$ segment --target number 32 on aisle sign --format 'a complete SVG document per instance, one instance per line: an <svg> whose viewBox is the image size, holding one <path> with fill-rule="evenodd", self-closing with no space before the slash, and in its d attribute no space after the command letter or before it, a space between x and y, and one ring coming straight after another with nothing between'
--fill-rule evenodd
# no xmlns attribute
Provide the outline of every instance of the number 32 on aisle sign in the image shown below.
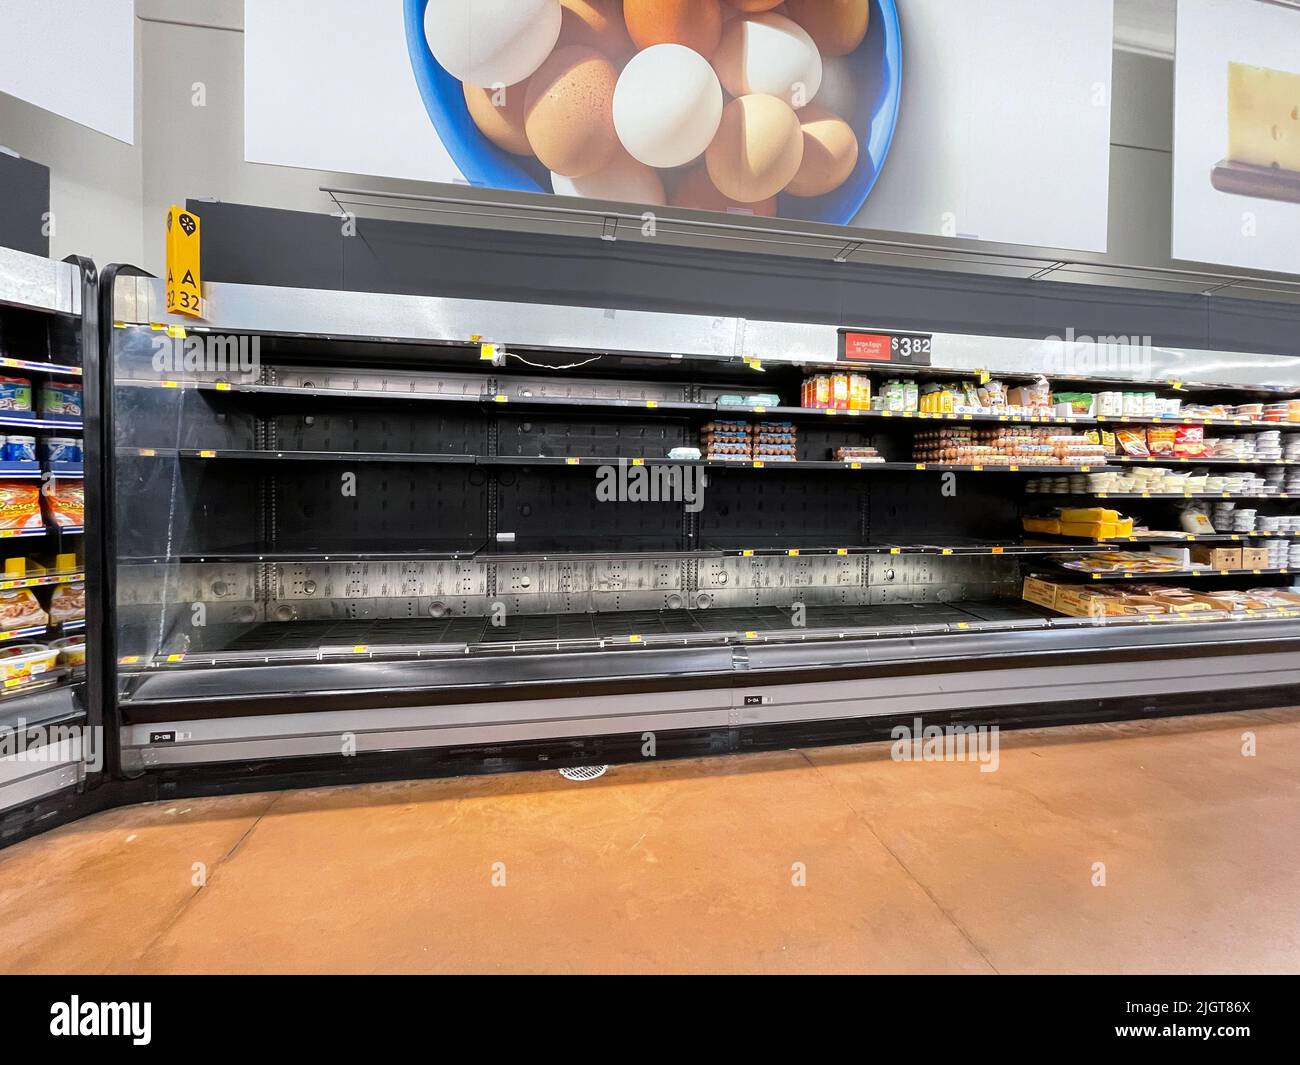
<svg viewBox="0 0 1300 1065"><path fill-rule="evenodd" d="M168 210L166 241L166 310L170 313L196 318L202 318L201 233L199 216L174 205Z"/></svg>

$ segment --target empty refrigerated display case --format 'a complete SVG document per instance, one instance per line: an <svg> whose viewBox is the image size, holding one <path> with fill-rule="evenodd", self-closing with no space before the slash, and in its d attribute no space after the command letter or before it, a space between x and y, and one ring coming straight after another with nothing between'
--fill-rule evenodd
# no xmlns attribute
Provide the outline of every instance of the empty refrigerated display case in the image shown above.
<svg viewBox="0 0 1300 1065"><path fill-rule="evenodd" d="M1027 587L1122 582L1125 570L1094 580L1074 562L1133 552L1132 543L1026 531L1048 500L1120 496L1088 478L1127 475L1133 463L1090 442L1117 425L1164 424L1156 415L969 406L943 411L900 402L820 406L809 379L858 374L931 398L944 379L1196 395L1213 405L1300 394L1300 363L1281 357L1157 348L1149 379L1061 373L1065 343L945 334L914 336L675 313L214 284L202 324L167 317L159 280L118 272L111 284L112 461L115 498L113 691L128 771L337 756L342 738L359 753L472 749L652 733L740 738L773 727L793 737L903 714L1014 711L1050 721L1053 708L1187 705L1225 691L1260 699L1295 693L1300 612L1281 602L1189 612L1069 615ZM1202 575L1208 590L1290 586L1288 567ZM864 334L890 348L882 362L855 361ZM1241 458L1224 467L1285 469L1289 460ZM1290 493L1271 485L1280 517L1297 513ZM1262 417L1226 423L1268 433ZM1176 519L1150 508L1157 530Z"/></svg>

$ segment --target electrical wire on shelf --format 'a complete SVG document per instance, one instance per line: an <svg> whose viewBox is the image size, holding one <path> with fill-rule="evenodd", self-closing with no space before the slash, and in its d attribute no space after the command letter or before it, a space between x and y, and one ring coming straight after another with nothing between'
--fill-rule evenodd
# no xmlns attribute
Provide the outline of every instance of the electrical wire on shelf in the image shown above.
<svg viewBox="0 0 1300 1065"><path fill-rule="evenodd" d="M580 368L600 360L604 355L598 355L581 362L556 366L552 366L533 362L513 352L505 352L506 358L513 358L531 367L550 370L566 370Z"/></svg>

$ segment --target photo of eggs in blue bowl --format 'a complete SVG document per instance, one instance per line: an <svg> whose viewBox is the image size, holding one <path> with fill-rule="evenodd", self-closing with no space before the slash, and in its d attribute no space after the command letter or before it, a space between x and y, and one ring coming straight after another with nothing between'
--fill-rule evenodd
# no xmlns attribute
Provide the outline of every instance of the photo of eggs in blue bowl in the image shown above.
<svg viewBox="0 0 1300 1065"><path fill-rule="evenodd" d="M415 80L434 130L468 183L476 186L698 210L732 212L843 225L857 217L884 167L900 111L902 34L895 0L405 0L405 33Z"/></svg>

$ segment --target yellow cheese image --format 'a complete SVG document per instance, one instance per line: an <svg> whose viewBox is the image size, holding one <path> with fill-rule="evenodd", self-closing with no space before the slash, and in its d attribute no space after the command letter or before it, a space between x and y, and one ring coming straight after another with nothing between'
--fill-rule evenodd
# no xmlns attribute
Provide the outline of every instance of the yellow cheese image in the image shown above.
<svg viewBox="0 0 1300 1065"><path fill-rule="evenodd" d="M1300 173L1300 74L1290 73L1236 63L1229 63L1229 143L1228 156L1232 161L1260 167L1277 168Z"/></svg>
<svg viewBox="0 0 1300 1065"><path fill-rule="evenodd" d="M1116 511L1103 508L1065 508L1060 513L1060 521L1067 523L1086 523L1093 522L1116 523L1121 519L1121 515Z"/></svg>

